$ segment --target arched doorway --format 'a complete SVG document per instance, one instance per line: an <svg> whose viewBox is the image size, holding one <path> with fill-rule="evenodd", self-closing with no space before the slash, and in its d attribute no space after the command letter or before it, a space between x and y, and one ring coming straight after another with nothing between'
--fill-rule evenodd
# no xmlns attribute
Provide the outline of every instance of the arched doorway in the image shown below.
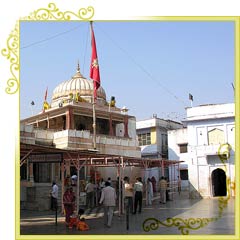
<svg viewBox="0 0 240 240"><path fill-rule="evenodd" d="M226 182L226 176L225 171L219 168L218 168L214 170L211 175L212 183L212 187L213 191L212 192L214 197L221 196L225 196L227 195Z"/></svg>

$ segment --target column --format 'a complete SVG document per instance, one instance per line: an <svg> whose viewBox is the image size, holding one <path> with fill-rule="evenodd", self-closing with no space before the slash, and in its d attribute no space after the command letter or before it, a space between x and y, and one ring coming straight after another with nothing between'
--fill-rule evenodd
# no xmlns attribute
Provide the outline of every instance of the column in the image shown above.
<svg viewBox="0 0 240 240"><path fill-rule="evenodd" d="M33 163L30 163L29 166L29 181L33 183L34 181L33 168Z"/></svg>
<svg viewBox="0 0 240 240"><path fill-rule="evenodd" d="M124 137L128 138L129 137L128 132L128 116L124 116Z"/></svg>
<svg viewBox="0 0 240 240"><path fill-rule="evenodd" d="M112 118L112 114L110 112L109 121L109 135L111 136L115 135L113 133Z"/></svg>
<svg viewBox="0 0 240 240"><path fill-rule="evenodd" d="M60 165L59 163L54 163L55 167L55 172L54 176L55 174L54 178L55 176L55 181L58 182L59 182L60 178L59 179Z"/></svg>
<svg viewBox="0 0 240 240"><path fill-rule="evenodd" d="M47 129L51 128L50 127L50 125L49 116L47 114Z"/></svg>
<svg viewBox="0 0 240 240"><path fill-rule="evenodd" d="M73 119L72 110L70 107L66 112L66 129L73 129L72 123L73 125Z"/></svg>
<svg viewBox="0 0 240 240"><path fill-rule="evenodd" d="M64 207L62 199L63 199L63 195L65 190L64 185L64 178L65 180L64 175L64 160L61 164L61 178L62 182L61 186L62 184L61 188L62 186L61 195L61 212L63 215L64 211Z"/></svg>

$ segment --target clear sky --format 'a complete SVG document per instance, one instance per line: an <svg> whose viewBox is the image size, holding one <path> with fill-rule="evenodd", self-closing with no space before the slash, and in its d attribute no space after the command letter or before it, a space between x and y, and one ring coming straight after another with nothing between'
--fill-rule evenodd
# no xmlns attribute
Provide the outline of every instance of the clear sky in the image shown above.
<svg viewBox="0 0 240 240"><path fill-rule="evenodd" d="M161 118L168 118L179 121L185 117L185 107L190 107L189 92L194 96L193 106L205 104L228 103L235 101L232 84L234 80L234 22L212 22L204 21L198 22L178 21L174 22L166 21L140 22L93 22L100 68L101 86L105 89L108 101L114 95L116 99L116 106L121 107L125 106L130 109L129 114L136 116L137 120L149 119L154 114ZM90 31L88 22L71 21L73 22L21 22L20 27L20 119L28 117L41 111L46 89L48 86L48 102L51 102L52 91L60 83L71 78L75 74L78 59L80 63L81 73L89 79L89 72L91 49ZM31 101L36 102L32 108Z"/></svg>

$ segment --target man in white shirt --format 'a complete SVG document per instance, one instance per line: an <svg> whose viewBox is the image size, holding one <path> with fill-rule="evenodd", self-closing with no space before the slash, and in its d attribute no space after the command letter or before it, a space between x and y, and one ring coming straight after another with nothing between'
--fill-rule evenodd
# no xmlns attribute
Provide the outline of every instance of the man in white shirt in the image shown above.
<svg viewBox="0 0 240 240"><path fill-rule="evenodd" d="M124 198L128 201L127 202L128 205L127 205L129 212L133 213L133 187L131 183L130 185L129 179L130 178L126 176L125 178L124 176L124 183L123 194Z"/></svg>
<svg viewBox="0 0 240 240"><path fill-rule="evenodd" d="M86 194L86 202L87 208L90 207L88 208L93 208L94 206L94 196L95 186L92 182L92 180L90 180L88 184L87 184L85 188Z"/></svg>
<svg viewBox="0 0 240 240"><path fill-rule="evenodd" d="M51 210L55 210L57 209L57 205L59 204L57 204L58 192L58 186L57 186L55 181L54 180L52 184L51 199Z"/></svg>
<svg viewBox="0 0 240 240"><path fill-rule="evenodd" d="M105 188L102 189L102 191L101 198L99 203L104 205L104 225L105 225L110 228L111 226L114 209L114 208L116 205L116 192L114 188L109 185L111 184L107 181L105 184Z"/></svg>
<svg viewBox="0 0 240 240"><path fill-rule="evenodd" d="M143 185L141 181L141 177L139 177L138 176L137 181L134 185L135 198L134 203L134 214L136 214L137 208L139 205L138 212L139 213L141 213L142 207L142 197L143 189Z"/></svg>

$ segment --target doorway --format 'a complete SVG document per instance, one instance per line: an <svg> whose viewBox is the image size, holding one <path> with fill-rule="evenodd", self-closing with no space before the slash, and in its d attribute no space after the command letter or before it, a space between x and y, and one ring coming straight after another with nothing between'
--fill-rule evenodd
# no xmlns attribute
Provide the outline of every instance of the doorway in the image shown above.
<svg viewBox="0 0 240 240"><path fill-rule="evenodd" d="M211 175L212 185L213 192L212 190L213 197L221 196L225 196L227 195L226 180L226 176L225 171L219 168L218 168L214 170Z"/></svg>

